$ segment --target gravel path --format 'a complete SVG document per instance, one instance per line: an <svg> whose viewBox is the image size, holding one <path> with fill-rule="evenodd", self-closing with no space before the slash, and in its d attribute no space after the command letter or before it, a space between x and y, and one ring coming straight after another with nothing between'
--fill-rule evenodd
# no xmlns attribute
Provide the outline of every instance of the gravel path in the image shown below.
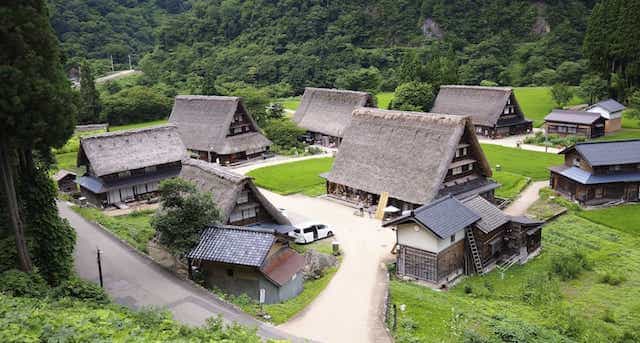
<svg viewBox="0 0 640 343"><path fill-rule="evenodd" d="M525 138L531 135L517 135L515 136L509 136L504 138L498 139L492 139L478 136L480 143L496 145L504 146L505 147L518 148L518 143L524 141ZM533 151L553 153L556 154L561 150L556 148L550 147L546 148L541 146L525 144L520 144L520 149ZM542 129L534 129L534 132L540 130Z"/></svg>
<svg viewBox="0 0 640 343"><path fill-rule="evenodd" d="M504 210L505 213L512 216L520 216L525 215L528 209L539 197L539 191L543 188L549 185L549 181L540 181L532 183L521 193L519 197Z"/></svg>

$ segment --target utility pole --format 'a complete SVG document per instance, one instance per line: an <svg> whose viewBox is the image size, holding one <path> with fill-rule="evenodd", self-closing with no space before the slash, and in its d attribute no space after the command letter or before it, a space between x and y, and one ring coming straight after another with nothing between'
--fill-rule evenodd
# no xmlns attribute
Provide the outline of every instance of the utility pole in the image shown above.
<svg viewBox="0 0 640 343"><path fill-rule="evenodd" d="M129 53L128 57L129 61L130 70L133 70L132 65L131 59L131 55Z"/></svg>
<svg viewBox="0 0 640 343"><path fill-rule="evenodd" d="M97 251L96 249L97 255L97 262L99 275L99 279L100 285L103 289L104 285L103 284L103 279L101 261L101 251L97 246Z"/></svg>
<svg viewBox="0 0 640 343"><path fill-rule="evenodd" d="M114 68L113 56L111 54L110 56L111 62L111 67L113 73L115 71Z"/></svg>

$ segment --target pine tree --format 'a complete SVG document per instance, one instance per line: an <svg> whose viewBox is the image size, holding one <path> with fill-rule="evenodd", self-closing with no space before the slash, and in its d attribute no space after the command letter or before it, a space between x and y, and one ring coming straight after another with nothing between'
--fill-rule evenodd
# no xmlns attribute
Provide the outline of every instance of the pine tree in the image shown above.
<svg viewBox="0 0 640 343"><path fill-rule="evenodd" d="M80 71L81 82L80 83L80 91L82 102L82 107L79 112L78 117L78 122L83 124L90 123L95 123L99 122L99 118L101 107L101 103L99 95L95 87L95 83L93 73L88 62L84 61L81 66Z"/></svg>

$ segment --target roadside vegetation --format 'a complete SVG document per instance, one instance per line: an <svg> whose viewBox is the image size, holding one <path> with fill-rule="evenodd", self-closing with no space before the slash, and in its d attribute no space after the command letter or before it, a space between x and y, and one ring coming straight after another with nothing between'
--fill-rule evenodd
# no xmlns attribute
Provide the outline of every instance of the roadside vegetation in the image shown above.
<svg viewBox="0 0 640 343"><path fill-rule="evenodd" d="M558 342L579 341L602 342L630 342L639 340L640 326L640 251L636 248L640 241L638 236L589 221L574 214L568 214L545 226L543 230L543 252L539 257L522 266L515 265L502 276L497 270L482 277L469 277L448 292L439 292L407 282L393 280L390 285L391 299L399 308L404 304L405 310L398 310L398 323L395 335L397 342L435 341L440 342Z"/></svg>
<svg viewBox="0 0 640 343"><path fill-rule="evenodd" d="M500 171L493 171L493 179L502 185L500 188L496 189L495 194L498 197L505 199L512 199L518 196L527 186L531 180L530 178L508 172Z"/></svg>
<svg viewBox="0 0 640 343"><path fill-rule="evenodd" d="M579 212L580 216L591 221L614 228L620 231L635 235L640 236L640 204L627 204L618 206L592 210L584 210Z"/></svg>
<svg viewBox="0 0 640 343"><path fill-rule="evenodd" d="M149 225L155 211L151 210L139 211L135 211L127 215L115 216L108 216L102 211L98 209L90 207L85 207L73 206L72 209L86 219L100 224L119 238L125 241L140 251L147 253L147 244L153 237L156 231Z"/></svg>

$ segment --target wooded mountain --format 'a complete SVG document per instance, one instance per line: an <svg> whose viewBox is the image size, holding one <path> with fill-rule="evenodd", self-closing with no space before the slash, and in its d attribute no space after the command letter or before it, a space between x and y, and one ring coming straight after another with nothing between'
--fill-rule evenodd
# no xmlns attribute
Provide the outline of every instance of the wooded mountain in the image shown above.
<svg viewBox="0 0 640 343"><path fill-rule="evenodd" d="M589 15L596 0L541 1L477 0L353 0L349 1L329 0L229 0L215 1L193 0L49 0L52 13L52 23L68 57L108 58L112 54L117 61L124 61L129 53L136 53L149 83L165 83L182 92L213 93L221 85L240 81L250 85L261 86L285 82L298 92L305 86L346 87L363 77L379 82L379 89L392 90L400 83L399 72L407 51L413 51L419 64L435 63L434 69L451 68L442 61L453 62L454 82L477 84L485 80L507 85L549 84L559 81L577 84L586 65L582 58L582 45Z"/></svg>

